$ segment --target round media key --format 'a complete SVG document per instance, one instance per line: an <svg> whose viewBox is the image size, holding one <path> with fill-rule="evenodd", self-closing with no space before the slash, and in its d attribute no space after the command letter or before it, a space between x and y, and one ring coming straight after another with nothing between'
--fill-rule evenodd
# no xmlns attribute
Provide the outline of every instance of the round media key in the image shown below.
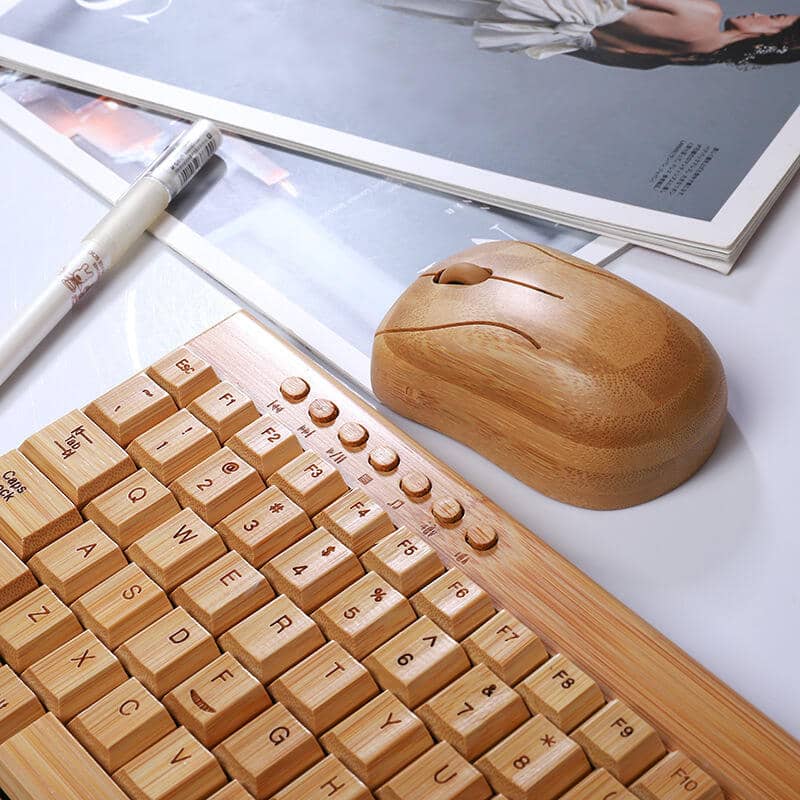
<svg viewBox="0 0 800 800"><path fill-rule="evenodd" d="M339 413L339 408L331 401L326 399L318 398L310 403L308 410L309 415L314 422L318 424L329 424L335 420Z"/></svg>
<svg viewBox="0 0 800 800"><path fill-rule="evenodd" d="M369 437L369 432L364 426L353 422L347 422L341 426L338 432L338 438L346 448L356 448L360 447L366 443Z"/></svg>
<svg viewBox="0 0 800 800"><path fill-rule="evenodd" d="M400 462L399 456L395 450L389 447L384 446L380 446L372 450L369 456L369 463L374 469L380 472L390 472L397 468Z"/></svg>
<svg viewBox="0 0 800 800"><path fill-rule="evenodd" d="M292 376L285 379L280 386L280 391L283 397L291 402L298 402L304 399L308 394L310 390L309 384L303 379L297 376Z"/></svg>
<svg viewBox="0 0 800 800"><path fill-rule="evenodd" d="M412 471L403 476L400 482L400 487L405 494L412 498L421 498L427 496L430 492L432 487L431 482L429 477L423 473L418 471Z"/></svg>
<svg viewBox="0 0 800 800"><path fill-rule="evenodd" d="M486 551L492 549L498 542L498 534L496 528L488 526L474 526L468 529L465 535L465 540L468 545L474 549L480 551Z"/></svg>
<svg viewBox="0 0 800 800"><path fill-rule="evenodd" d="M444 497L435 501L431 508L433 515L440 523L447 524L455 524L463 518L464 514L464 509L462 504L456 499L452 497Z"/></svg>

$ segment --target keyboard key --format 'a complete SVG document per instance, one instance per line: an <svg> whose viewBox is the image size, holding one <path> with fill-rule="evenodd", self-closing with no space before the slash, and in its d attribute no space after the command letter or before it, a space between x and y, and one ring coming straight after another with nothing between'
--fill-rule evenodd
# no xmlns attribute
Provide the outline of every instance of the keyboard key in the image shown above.
<svg viewBox="0 0 800 800"><path fill-rule="evenodd" d="M160 698L183 681L217 658L219 650L213 637L182 608L176 608L154 622L127 641L117 649L116 654L129 673L136 678L156 697Z"/></svg>
<svg viewBox="0 0 800 800"><path fill-rule="evenodd" d="M427 615L440 627L459 642L494 615L495 609L488 594L458 569L450 569L419 592L410 601L419 615Z"/></svg>
<svg viewBox="0 0 800 800"><path fill-rule="evenodd" d="M136 438L127 449L138 466L145 468L157 479L167 486L182 474L200 463L219 449L219 443L213 432L186 410L181 410Z"/></svg>
<svg viewBox="0 0 800 800"><path fill-rule="evenodd" d="M365 574L364 570L355 554L323 528L316 530L271 560L261 569L279 591L287 596L304 611L311 612Z"/></svg>
<svg viewBox="0 0 800 800"><path fill-rule="evenodd" d="M65 604L69 604L126 566L128 562L118 545L90 520L63 536L34 555L29 562L30 567L41 582L49 586Z"/></svg>
<svg viewBox="0 0 800 800"><path fill-rule="evenodd" d="M510 800L553 800L558 797L590 771L590 767L581 748L542 716L535 716L481 758L476 765L487 778L495 791L500 792Z"/></svg>
<svg viewBox="0 0 800 800"><path fill-rule="evenodd" d="M176 589L172 596L175 603L181 605L216 638L233 626L266 604L275 597L275 593L265 577L235 552L231 551L205 568Z"/></svg>
<svg viewBox="0 0 800 800"><path fill-rule="evenodd" d="M6 608L36 588L37 581L30 569L4 544L0 541L0 611Z"/></svg>
<svg viewBox="0 0 800 800"><path fill-rule="evenodd" d="M506 685L484 665L482 664L473 668L418 708L417 712L439 738L448 741L468 760L473 760L490 748L531 716L521 697L512 689Z"/></svg>
<svg viewBox="0 0 800 800"><path fill-rule="evenodd" d="M693 800L724 800L724 795L718 784L705 772L680 751L670 753L637 780L631 787L631 791L641 800L682 800L686 798Z"/></svg>
<svg viewBox="0 0 800 800"><path fill-rule="evenodd" d="M312 451L306 451L279 469L268 478L268 484L276 486L312 517L346 492L348 488L340 472L320 455Z"/></svg>
<svg viewBox="0 0 800 800"><path fill-rule="evenodd" d="M34 553L55 540L65 532L81 524L82 518L72 502L17 450L13 450L0 457L0 539L20 558L26 560Z"/></svg>
<svg viewBox="0 0 800 800"><path fill-rule="evenodd" d="M66 722L127 680L127 675L118 660L97 638L91 631L84 631L32 665L21 675L26 683L33 689L49 711L53 712L60 721Z"/></svg>
<svg viewBox="0 0 800 800"><path fill-rule="evenodd" d="M164 703L179 723L184 726L207 747L212 748L270 706L272 702L262 684L240 665L232 655L226 653L220 656L165 696Z"/></svg>
<svg viewBox="0 0 800 800"><path fill-rule="evenodd" d="M90 797L105 800L128 800L122 791L57 719L53 714L46 714L0 745L0 784L13 797L28 800L43 798L56 798L60 800L85 800Z"/></svg>
<svg viewBox="0 0 800 800"><path fill-rule="evenodd" d="M81 412L76 409L25 440L19 450L76 505L80 507L135 471L135 466L126 452L97 425Z"/></svg>
<svg viewBox="0 0 800 800"><path fill-rule="evenodd" d="M241 553L253 566L260 568L269 560L300 540L314 529L310 519L301 508L291 501L277 487L270 487L221 521L216 527L228 547Z"/></svg>
<svg viewBox="0 0 800 800"><path fill-rule="evenodd" d="M252 800L252 796L244 789L238 781L233 781L212 795L208 800Z"/></svg>
<svg viewBox="0 0 800 800"><path fill-rule="evenodd" d="M175 723L164 707L135 678L131 678L75 717L68 725L70 731L109 773L114 772L153 745L175 729Z"/></svg>
<svg viewBox="0 0 800 800"><path fill-rule="evenodd" d="M463 644L474 664L484 663L507 684L513 685L533 671L548 659L548 654L541 640L526 626L505 610L501 610L493 617L466 639Z"/></svg>
<svg viewBox="0 0 800 800"><path fill-rule="evenodd" d="M377 792L379 800L488 800L493 793L482 774L465 760L447 742L440 742L407 767Z"/></svg>
<svg viewBox="0 0 800 800"><path fill-rule="evenodd" d="M72 608L85 627L93 631L108 648L113 650L155 621L172 610L172 606L162 589L156 584L135 564L129 564L75 601Z"/></svg>
<svg viewBox="0 0 800 800"><path fill-rule="evenodd" d="M176 412L177 407L169 394L144 373L139 373L103 395L88 405L85 410L86 415L98 425L122 447L126 447L135 438Z"/></svg>
<svg viewBox="0 0 800 800"><path fill-rule="evenodd" d="M316 623L284 595L280 595L268 604L234 626L219 638L220 647L232 654L262 683L267 684L325 644L325 638Z"/></svg>
<svg viewBox="0 0 800 800"><path fill-rule="evenodd" d="M335 796L336 800L372 800L372 796L366 786L341 763L335 756L329 755L310 769L284 789L276 794L271 800L326 800Z"/></svg>
<svg viewBox="0 0 800 800"><path fill-rule="evenodd" d="M184 728L178 728L135 758L115 773L113 778L133 800L202 800L226 783L227 779L215 757L205 748Z"/></svg>
<svg viewBox="0 0 800 800"><path fill-rule="evenodd" d="M592 772L577 785L560 799L564 800L637 800L630 792L604 769L600 769Z"/></svg>
<svg viewBox="0 0 800 800"><path fill-rule="evenodd" d="M141 567L166 592L170 592L219 558L227 552L225 545L220 536L190 509L184 509L133 543L126 551L127 556Z"/></svg>
<svg viewBox="0 0 800 800"><path fill-rule="evenodd" d="M176 514L180 509L176 500L170 491L144 469L140 469L87 504L83 510L84 516L95 523L124 549L147 532Z"/></svg>
<svg viewBox="0 0 800 800"><path fill-rule="evenodd" d="M543 714L565 732L569 732L604 705L605 699L598 685L587 675L561 654L553 657L516 687L532 712Z"/></svg>
<svg viewBox="0 0 800 800"><path fill-rule="evenodd" d="M430 582L445 572L445 568L435 550L419 537L409 532L407 528L401 527L380 541L361 557L365 566L387 579L393 586L408 597L412 596Z"/></svg>
<svg viewBox="0 0 800 800"><path fill-rule="evenodd" d="M229 449L224 447L184 474L170 485L170 490L174 492L182 506L192 508L208 525L215 525L242 505L263 491L264 484L257 472Z"/></svg>
<svg viewBox="0 0 800 800"><path fill-rule="evenodd" d="M378 693L378 688L367 670L336 642L329 642L269 685L269 690L273 697L289 709L305 726L318 735L346 717Z"/></svg>
<svg viewBox="0 0 800 800"><path fill-rule="evenodd" d="M364 660L364 664L382 687L394 693L409 707L414 708L470 669L470 662L463 648L429 619L423 616Z"/></svg>
<svg viewBox="0 0 800 800"><path fill-rule="evenodd" d="M377 501L373 500L362 489L354 489L346 493L314 517L314 522L317 527L324 527L358 555L362 554L395 529L388 515Z"/></svg>
<svg viewBox="0 0 800 800"><path fill-rule="evenodd" d="M0 656L19 674L34 663L80 633L81 627L74 614L45 586L41 586L0 612Z"/></svg>
<svg viewBox="0 0 800 800"><path fill-rule="evenodd" d="M265 481L275 472L301 454L303 449L294 433L270 416L263 416L244 428L226 442L227 446L256 469Z"/></svg>
<svg viewBox="0 0 800 800"><path fill-rule="evenodd" d="M44 715L45 711L36 695L12 670L10 666L4 664L0 669L0 744L20 731L35 720Z"/></svg>
<svg viewBox="0 0 800 800"><path fill-rule="evenodd" d="M323 758L324 754L314 736L305 728L281 704L276 704L226 739L213 750L229 775L239 781L256 800L266 800Z"/></svg>
<svg viewBox="0 0 800 800"><path fill-rule="evenodd" d="M154 363L147 371L148 376L169 393L180 407L186 406L220 381L213 369L206 361L192 353L186 347L181 347Z"/></svg>
<svg viewBox="0 0 800 800"><path fill-rule="evenodd" d="M614 699L572 733L572 738L582 746L595 766L604 768L622 783L627 784L665 755L666 751L656 731L632 710L619 700Z"/></svg>
<svg viewBox="0 0 800 800"><path fill-rule="evenodd" d="M321 743L372 790L391 778L433 745L433 740L422 721L389 692L383 692L321 737Z"/></svg>
<svg viewBox="0 0 800 800"><path fill-rule="evenodd" d="M252 400L237 387L225 380L205 392L190 403L188 410L215 433L219 441L224 443L236 433L257 419L259 414Z"/></svg>
<svg viewBox="0 0 800 800"><path fill-rule="evenodd" d="M313 618L329 638L337 641L356 658L360 660L416 620L416 615L408 600L379 576L370 572L324 604L313 614Z"/></svg>

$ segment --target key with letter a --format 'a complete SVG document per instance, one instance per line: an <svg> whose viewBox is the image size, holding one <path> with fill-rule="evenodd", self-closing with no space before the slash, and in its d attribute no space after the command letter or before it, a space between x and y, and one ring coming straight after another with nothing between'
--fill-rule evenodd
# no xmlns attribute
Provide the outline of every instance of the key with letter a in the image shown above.
<svg viewBox="0 0 800 800"><path fill-rule="evenodd" d="M90 520L47 546L30 559L29 565L41 582L49 586L65 604L69 604L126 566L128 562L118 545Z"/></svg>
<svg viewBox="0 0 800 800"><path fill-rule="evenodd" d="M76 409L25 440L20 448L21 452L76 505L80 507L136 470L133 462L126 452L97 425L81 412Z"/></svg>
<svg viewBox="0 0 800 800"><path fill-rule="evenodd" d="M433 740L422 721L389 692L383 692L321 737L321 743L370 788L374 789L392 777L433 745Z"/></svg>
<svg viewBox="0 0 800 800"><path fill-rule="evenodd" d="M577 782L590 771L590 766L581 748L542 716L535 716L478 760L476 765L487 778L495 791L500 792L510 800L554 800Z"/></svg>
<svg viewBox="0 0 800 800"><path fill-rule="evenodd" d="M482 774L465 760L447 742L440 742L411 764L376 792L379 800L488 800L493 793Z"/></svg>
<svg viewBox="0 0 800 800"><path fill-rule="evenodd" d="M229 775L239 781L256 800L265 800L269 798L323 758L324 754L315 737L292 716L282 704L276 704L227 738L213 750Z"/></svg>
<svg viewBox="0 0 800 800"><path fill-rule="evenodd" d="M47 586L41 586L0 613L0 655L18 674L81 632L81 627L73 612L59 600Z"/></svg>
<svg viewBox="0 0 800 800"><path fill-rule="evenodd" d="M334 756L329 755L273 797L272 800L327 800L333 796L336 800L372 800L372 796L364 784Z"/></svg>
<svg viewBox="0 0 800 800"><path fill-rule="evenodd" d="M112 776L133 800L200 800L224 785L227 779L216 759L184 728L178 728L135 758Z"/></svg>
<svg viewBox="0 0 800 800"><path fill-rule="evenodd" d="M90 798L100 800L129 800L122 791L57 719L53 714L46 714L0 745L0 784L12 797L33 800L56 798L60 800L86 800Z"/></svg>

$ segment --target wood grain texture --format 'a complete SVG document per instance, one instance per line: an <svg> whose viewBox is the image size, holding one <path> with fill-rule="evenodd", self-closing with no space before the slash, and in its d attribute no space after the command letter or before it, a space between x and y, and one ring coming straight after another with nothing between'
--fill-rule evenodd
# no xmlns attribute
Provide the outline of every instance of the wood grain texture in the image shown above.
<svg viewBox="0 0 800 800"><path fill-rule="evenodd" d="M357 422L370 431L370 444L391 444L401 461L397 471L385 475L368 466L368 449L347 454L335 464L351 486L366 485L370 495L386 503L395 525L405 525L435 547L449 567L456 565L487 590L496 604L509 610L541 637L551 652L562 652L597 680L609 695L619 697L657 729L668 747L682 750L721 784L730 800L800 800L800 744L625 606L448 468L342 385L245 313L239 313L191 341L190 347L213 365L220 375L240 386L263 412L271 404L269 412L291 431L309 425L305 401L290 405L279 392L279 385L288 375L304 378L313 389L309 396L331 398L341 411L336 424L314 430L308 444L323 453L342 451L337 432L338 423ZM497 547L485 552L472 551L462 538L467 526L475 524L493 525L501 532ZM432 479L432 490L425 502L410 502L397 483L406 471L422 471ZM457 498L465 510L463 520L445 529L431 514L431 503L448 496Z"/></svg>
<svg viewBox="0 0 800 800"><path fill-rule="evenodd" d="M445 260L415 280L389 311L375 335L372 362L372 384L377 396L391 409L464 442L542 493L573 505L602 509L626 507L654 498L682 483L706 461L717 442L726 411L726 385L722 364L710 343L692 323L631 283L563 253L519 241L482 244Z"/></svg>

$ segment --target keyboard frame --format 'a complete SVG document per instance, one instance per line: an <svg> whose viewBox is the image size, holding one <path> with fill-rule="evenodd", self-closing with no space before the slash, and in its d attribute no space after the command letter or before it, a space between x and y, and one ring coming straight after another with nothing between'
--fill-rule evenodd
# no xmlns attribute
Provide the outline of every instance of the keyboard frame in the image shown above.
<svg viewBox="0 0 800 800"><path fill-rule="evenodd" d="M385 505L395 525L405 525L422 536L438 551L447 566L458 566L488 592L498 607L506 608L538 634L552 653L562 652L596 680L609 697L619 697L657 728L668 748L682 750L718 781L730 800L800 800L800 743L526 528L492 502L339 381L242 310L191 340L186 346L213 366L222 380L234 382L255 402L262 414L271 414L296 433L303 445L319 451L341 471L350 486L358 486ZM399 487L400 476L411 469L426 473L433 483L432 493L418 502L406 496ZM456 497L466 509L463 519L454 525L439 524L430 511L433 500L447 496ZM361 451L347 450L337 438L337 429L346 421L362 423L371 435ZM367 463L370 450L379 444L393 447L400 456L400 468L389 473L378 472ZM308 404L317 397L332 400L341 412L330 426L317 426L308 416ZM473 549L464 540L468 528L478 525L497 529L500 542L487 552ZM279 391L280 382L293 374L305 378L312 390L298 403L288 402Z"/></svg>

